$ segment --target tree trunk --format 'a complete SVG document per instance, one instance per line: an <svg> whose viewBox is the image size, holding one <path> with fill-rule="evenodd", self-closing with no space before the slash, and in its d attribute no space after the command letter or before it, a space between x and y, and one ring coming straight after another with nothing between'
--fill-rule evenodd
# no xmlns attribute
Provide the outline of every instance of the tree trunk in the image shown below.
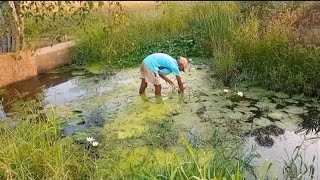
<svg viewBox="0 0 320 180"><path fill-rule="evenodd" d="M7 43L8 46L7 51L18 51L22 49L23 47L23 20L21 14L20 6L20 2L18 1L16 2L12 1L8 1L6 2L2 2L1 7L2 17L4 21L1 30L4 29L8 38Z"/></svg>
<svg viewBox="0 0 320 180"><path fill-rule="evenodd" d="M17 43L19 51L20 49L21 51L24 47L24 23L22 14L21 9L21 1L14 1L13 0L16 11L16 14L18 19L19 33L19 38Z"/></svg>
<svg viewBox="0 0 320 180"><path fill-rule="evenodd" d="M0 53L5 52L10 52L12 48L11 45L11 39L12 38L8 38L9 35L11 37L11 34L9 30L8 29L8 25L6 23L4 16L5 9L4 8L4 4L2 1L0 8Z"/></svg>
<svg viewBox="0 0 320 180"><path fill-rule="evenodd" d="M19 20L17 13L17 9L16 9L14 1L8 1L9 8L11 13L9 13L9 17L8 18L10 27L11 27L13 39L13 49L14 51L18 51L22 49L23 42L21 45L20 39L21 41L22 35L22 28L20 23ZM19 10L20 12L20 7Z"/></svg>

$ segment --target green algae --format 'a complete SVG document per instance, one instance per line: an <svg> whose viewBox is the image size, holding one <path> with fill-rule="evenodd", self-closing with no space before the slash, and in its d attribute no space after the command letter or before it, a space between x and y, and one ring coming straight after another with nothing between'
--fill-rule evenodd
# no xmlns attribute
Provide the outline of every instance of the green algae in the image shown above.
<svg viewBox="0 0 320 180"><path fill-rule="evenodd" d="M130 138L136 136L140 136L148 130L148 123L151 121L161 121L161 119L166 117L167 113L171 110L170 104L166 103L156 103L144 102L136 100L136 102L132 102L133 105L129 106L124 112L119 112L117 117L109 124L107 124L106 131L115 133L115 136L119 139L123 139Z"/></svg>
<svg viewBox="0 0 320 180"><path fill-rule="evenodd" d="M96 75L101 74L102 74L106 71L105 70L102 64L96 63L94 64L92 64L85 66L85 70L86 70L91 73Z"/></svg>

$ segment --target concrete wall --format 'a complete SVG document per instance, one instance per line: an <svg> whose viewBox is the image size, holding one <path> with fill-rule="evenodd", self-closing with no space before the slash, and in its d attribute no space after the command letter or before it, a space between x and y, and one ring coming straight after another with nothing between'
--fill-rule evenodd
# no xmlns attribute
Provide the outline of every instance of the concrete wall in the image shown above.
<svg viewBox="0 0 320 180"><path fill-rule="evenodd" d="M29 78L37 75L37 67L35 62L34 55L33 57L30 51L28 52L21 52L16 56L21 58L20 60L13 57L13 53L1 53L0 56L0 87Z"/></svg>
<svg viewBox="0 0 320 180"><path fill-rule="evenodd" d="M69 47L73 46L74 42L73 41L69 41L69 42L62 43L55 45L43 48L37 50L35 54L35 61L37 66L37 70L38 74L44 73L45 72L51 69L59 67L67 63L69 58Z"/></svg>
<svg viewBox="0 0 320 180"><path fill-rule="evenodd" d="M18 56L13 53L0 53L0 87L15 83L16 82L30 78L54 68L56 68L68 63L69 55L69 51L70 47L74 45L73 41L62 43L55 45L39 49L35 53L31 53L30 51L19 52Z"/></svg>

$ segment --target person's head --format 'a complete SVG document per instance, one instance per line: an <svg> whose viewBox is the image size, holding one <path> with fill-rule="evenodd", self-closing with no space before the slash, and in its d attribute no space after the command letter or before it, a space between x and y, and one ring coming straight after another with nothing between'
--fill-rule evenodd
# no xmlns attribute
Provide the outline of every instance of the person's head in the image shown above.
<svg viewBox="0 0 320 180"><path fill-rule="evenodd" d="M185 73L185 71L188 66L188 62L186 58L181 56L180 58L179 56L178 63L179 69L180 71L184 71Z"/></svg>

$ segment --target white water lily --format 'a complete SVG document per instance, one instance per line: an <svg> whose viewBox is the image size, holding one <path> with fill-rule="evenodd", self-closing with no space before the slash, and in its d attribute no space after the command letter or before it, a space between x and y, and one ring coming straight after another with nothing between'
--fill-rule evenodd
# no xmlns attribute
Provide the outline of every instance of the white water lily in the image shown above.
<svg viewBox="0 0 320 180"><path fill-rule="evenodd" d="M222 90L225 92L229 92L229 90L227 89Z"/></svg>
<svg viewBox="0 0 320 180"><path fill-rule="evenodd" d="M93 141L92 144L93 148L94 147L98 146L99 143L97 141Z"/></svg>
<svg viewBox="0 0 320 180"><path fill-rule="evenodd" d="M243 97L243 92L238 91L237 94L238 96Z"/></svg>
<svg viewBox="0 0 320 180"><path fill-rule="evenodd" d="M92 142L96 140L92 137L87 137L86 140L91 143Z"/></svg>

